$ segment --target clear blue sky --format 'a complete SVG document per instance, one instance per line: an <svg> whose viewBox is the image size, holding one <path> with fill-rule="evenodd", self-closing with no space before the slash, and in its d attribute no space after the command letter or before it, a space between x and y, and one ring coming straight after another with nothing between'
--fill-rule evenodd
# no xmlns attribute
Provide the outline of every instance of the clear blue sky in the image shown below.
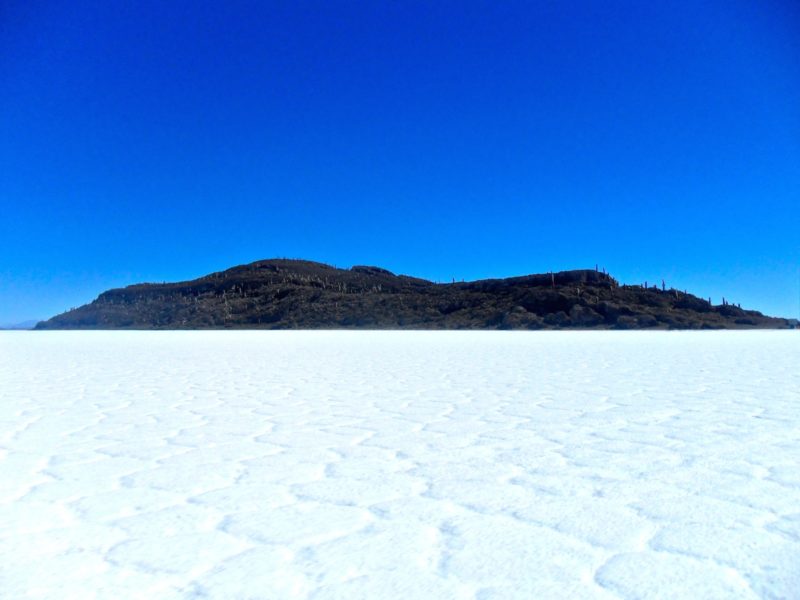
<svg viewBox="0 0 800 600"><path fill-rule="evenodd" d="M5 0L0 13L0 323L46 317L92 300L102 290L136 282L188 279L245 262L277 256L300 257L345 266L367 263L436 280L485 278L602 265L623 282L657 281L785 317L798 314L800 238L800 3L793 0L629 2L419 2L59 1Z"/></svg>

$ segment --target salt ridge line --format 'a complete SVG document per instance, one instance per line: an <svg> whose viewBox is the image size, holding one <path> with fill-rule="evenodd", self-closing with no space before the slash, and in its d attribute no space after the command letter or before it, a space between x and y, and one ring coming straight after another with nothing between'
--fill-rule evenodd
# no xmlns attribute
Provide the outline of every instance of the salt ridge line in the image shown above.
<svg viewBox="0 0 800 600"><path fill-rule="evenodd" d="M451 332L25 332L0 335L0 588L15 597L112 598L564 597L591 598L705 597L746 598L791 597L800 586L800 451L796 442L800 413L800 338L790 332L645 333L595 332L527 333Z"/></svg>

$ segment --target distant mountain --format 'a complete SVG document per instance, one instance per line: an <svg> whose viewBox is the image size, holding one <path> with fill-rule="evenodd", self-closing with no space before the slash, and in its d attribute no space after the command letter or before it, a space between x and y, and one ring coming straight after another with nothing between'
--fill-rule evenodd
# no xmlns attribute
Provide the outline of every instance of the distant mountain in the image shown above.
<svg viewBox="0 0 800 600"><path fill-rule="evenodd" d="M340 329L610 329L785 328L789 322L730 304L716 305L680 290L620 284L609 275L595 270L577 270L508 278L443 284L403 275L372 266L355 266L348 270L304 260L273 259L255 262L185 282L157 284L144 283L103 292L95 301L37 324L36 329Z"/></svg>
<svg viewBox="0 0 800 600"><path fill-rule="evenodd" d="M40 321L41 320L36 319L32 320L27 320L19 323L9 324L0 325L0 330L27 330L35 328Z"/></svg>

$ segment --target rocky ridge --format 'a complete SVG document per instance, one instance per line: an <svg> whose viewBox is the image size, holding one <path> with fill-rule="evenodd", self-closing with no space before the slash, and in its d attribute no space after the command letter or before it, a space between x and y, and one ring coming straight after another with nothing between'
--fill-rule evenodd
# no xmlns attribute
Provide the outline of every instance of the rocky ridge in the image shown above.
<svg viewBox="0 0 800 600"><path fill-rule="evenodd" d="M608 274L595 270L580 270L445 284L393 273L375 266L355 266L347 270L305 260L274 259L259 261L211 274L191 281L159 284L143 283L104 292L92 302L39 323L37 329L529 329L660 329L784 328L790 325L786 319L774 318L727 303L719 305L680 290L640 285L622 285Z"/></svg>

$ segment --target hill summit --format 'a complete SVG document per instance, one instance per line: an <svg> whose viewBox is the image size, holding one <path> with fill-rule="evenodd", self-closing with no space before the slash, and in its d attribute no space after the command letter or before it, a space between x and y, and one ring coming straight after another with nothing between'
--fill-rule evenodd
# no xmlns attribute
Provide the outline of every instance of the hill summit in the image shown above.
<svg viewBox="0 0 800 600"><path fill-rule="evenodd" d="M785 319L773 318L727 303L712 305L710 301L666 286L622 285L608 274L594 270L577 270L466 282L439 283L391 272L375 266L355 266L347 270L305 260L276 259L259 261L201 277L191 281L158 284L144 283L103 292L95 301L37 324L36 329L489 329L665 329L782 328L790 325Z"/></svg>

